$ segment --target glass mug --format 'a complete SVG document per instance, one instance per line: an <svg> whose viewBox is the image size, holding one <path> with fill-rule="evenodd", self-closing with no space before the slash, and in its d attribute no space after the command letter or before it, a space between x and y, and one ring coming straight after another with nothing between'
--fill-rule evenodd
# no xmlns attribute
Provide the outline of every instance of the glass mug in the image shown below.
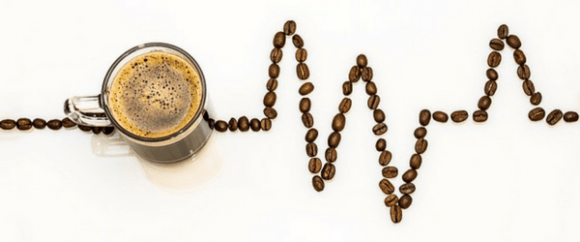
<svg viewBox="0 0 580 242"><path fill-rule="evenodd" d="M193 57L183 50L175 46L164 43L146 43L132 48L121 55L110 67L105 77L100 95L94 96L76 96L65 100L64 111L67 116L77 124L92 127L115 127L130 146L140 157L158 163L170 163L179 161L192 156L202 149L213 131L208 114L208 100L206 83L201 69ZM182 128L162 137L143 137L131 132L122 126L113 114L112 105L109 105L109 91L119 71L129 62L135 58L151 52L160 52L178 56L197 72L199 78L201 98L197 109L192 119Z"/></svg>

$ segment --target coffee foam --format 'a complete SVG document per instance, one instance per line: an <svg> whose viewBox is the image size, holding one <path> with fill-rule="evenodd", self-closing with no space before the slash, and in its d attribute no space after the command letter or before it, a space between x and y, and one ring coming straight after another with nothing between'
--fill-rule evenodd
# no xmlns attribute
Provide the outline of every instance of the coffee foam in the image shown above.
<svg viewBox="0 0 580 242"><path fill-rule="evenodd" d="M175 55L157 51L148 53L138 56L126 63L118 73L108 91L109 99L109 107L116 121L129 132L142 137L155 138L169 135L183 128L195 115L201 101L201 86L198 73L189 63L180 57Z"/></svg>

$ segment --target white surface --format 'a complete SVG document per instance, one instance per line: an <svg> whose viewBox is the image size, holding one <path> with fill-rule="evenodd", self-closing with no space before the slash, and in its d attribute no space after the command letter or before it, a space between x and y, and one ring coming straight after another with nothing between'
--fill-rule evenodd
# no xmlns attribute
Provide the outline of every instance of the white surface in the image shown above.
<svg viewBox="0 0 580 242"><path fill-rule="evenodd" d="M174 166L155 166L132 156L104 157L97 152L112 141L77 131L0 131L0 241L428 241L578 241L580 220L580 154L579 123L549 127L545 122L533 123L526 118L531 106L522 91L510 50L504 51L498 90L493 100L488 123L474 125L471 115L483 90L489 41L503 22L521 38L536 87L544 96L543 106L548 112L556 108L579 111L578 57L580 53L579 2L502 1L290 1L286 2L214 1L193 2L105 1L44 1L28 2L0 1L0 43L4 46L0 66L0 118L62 117L62 102L70 96L96 94L108 67L124 50L143 42L162 41L178 45L193 55L203 68L217 117L261 116L272 38L288 18L295 20L308 52L308 62L316 89L311 96L320 153L325 150L331 119L342 96L340 87L359 53L367 54L390 127L385 137L400 173L406 171L414 143L413 130L418 126L417 113L424 108L449 112L460 109L469 109L470 120L462 125L432 123L428 129L429 148L416 181L417 188L411 208L405 211L402 224L393 225L377 184L382 177L371 129L373 122L366 105L367 97L361 84L354 85L353 104L338 152L337 175L321 194L313 191L304 148L305 129L300 122L297 90L300 84L295 75L294 47L287 40L277 94L279 115L269 133L217 133L199 159ZM399 177L393 182L397 188L402 182Z"/></svg>

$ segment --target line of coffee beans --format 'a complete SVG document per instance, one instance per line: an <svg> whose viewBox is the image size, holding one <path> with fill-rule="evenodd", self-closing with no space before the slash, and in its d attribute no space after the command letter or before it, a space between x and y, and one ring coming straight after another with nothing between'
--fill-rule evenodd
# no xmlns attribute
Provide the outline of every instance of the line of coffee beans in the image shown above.
<svg viewBox="0 0 580 242"><path fill-rule="evenodd" d="M98 134L102 132L107 135L113 133L115 127L91 127L80 125L78 125L68 118L61 119L52 119L47 122L45 119L40 118L36 118L32 120L28 118L20 118L16 120L10 119L5 119L0 122L0 128L3 130L11 130L15 128L18 130L23 131L31 130L32 128L39 129L43 129L47 127L52 130L59 130L62 128L74 128L75 126L79 128L79 130L87 132L91 130L94 134Z"/></svg>

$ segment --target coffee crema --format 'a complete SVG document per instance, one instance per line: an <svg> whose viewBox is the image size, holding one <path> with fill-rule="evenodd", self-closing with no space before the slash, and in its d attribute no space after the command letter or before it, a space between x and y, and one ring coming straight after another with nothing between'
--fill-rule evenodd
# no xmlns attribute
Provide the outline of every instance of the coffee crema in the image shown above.
<svg viewBox="0 0 580 242"><path fill-rule="evenodd" d="M186 60L176 55L158 51L153 51L136 57L125 64L116 75L112 84L107 91L109 108L114 118L124 129L138 136L149 138L157 138L170 135L182 129L193 119L200 105L202 96L202 88L197 70Z"/></svg>

